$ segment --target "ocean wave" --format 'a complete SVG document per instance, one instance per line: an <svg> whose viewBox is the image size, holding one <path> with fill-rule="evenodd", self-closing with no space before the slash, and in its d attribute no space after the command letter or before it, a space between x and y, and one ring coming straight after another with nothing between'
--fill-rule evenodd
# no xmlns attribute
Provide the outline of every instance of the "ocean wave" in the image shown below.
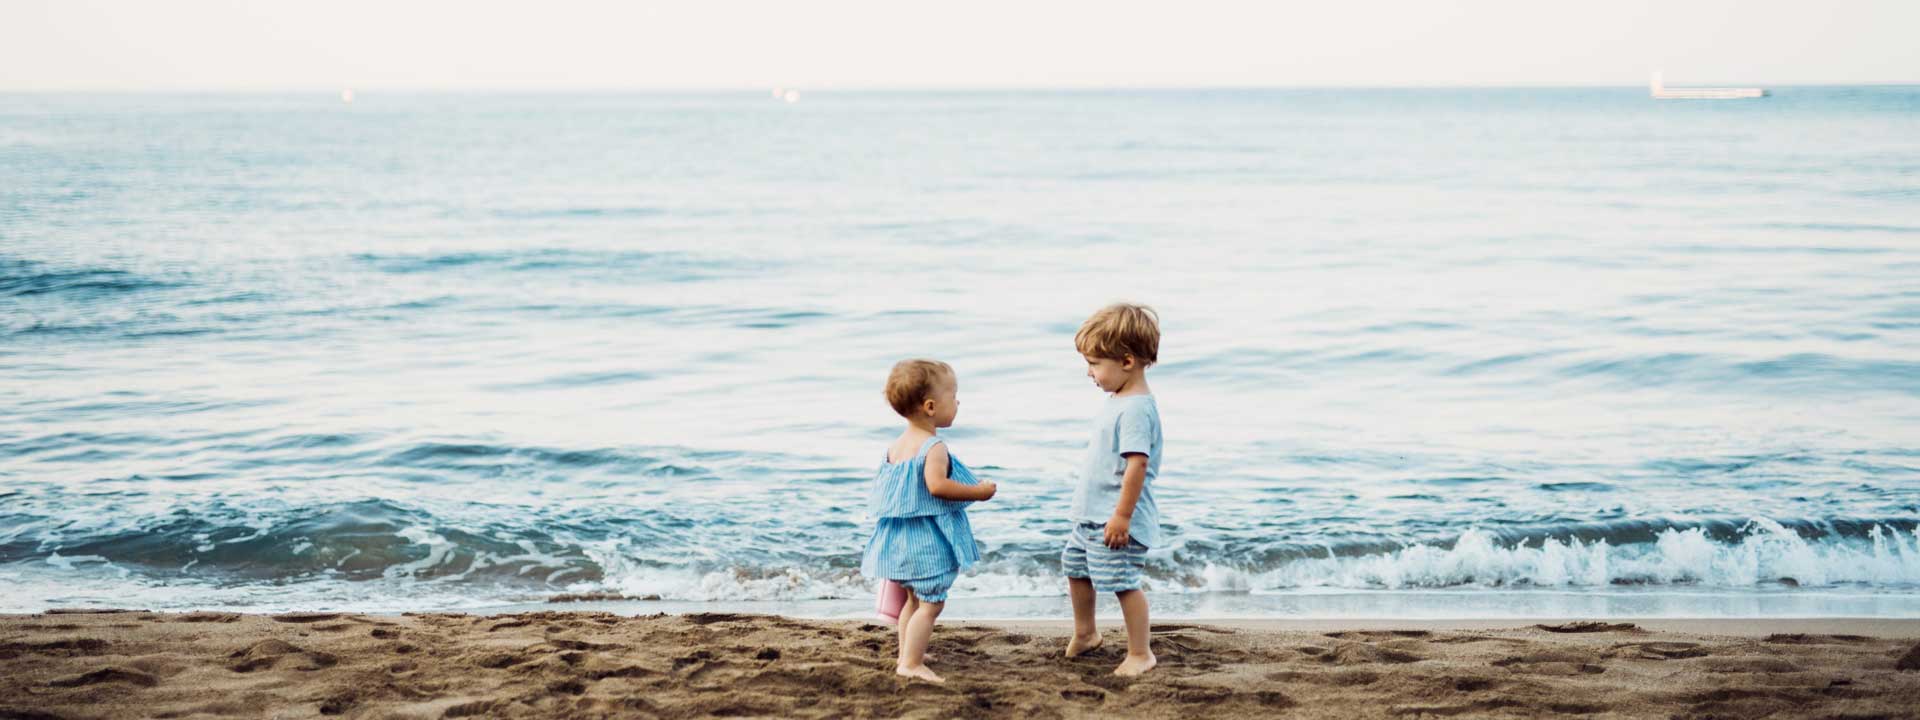
<svg viewBox="0 0 1920 720"><path fill-rule="evenodd" d="M1802 230L1821 232L1855 232L1901 234L1913 234L1920 233L1920 226L1864 223L1817 222L1776 222L1755 224L1754 227L1765 229Z"/></svg>
<svg viewBox="0 0 1920 720"><path fill-rule="evenodd" d="M1284 350L1239 347L1163 362L1155 368L1163 375L1213 383L1241 383L1269 368L1286 368L1289 372L1312 376L1330 376L1363 368L1372 373L1429 375L1437 378L1500 385L1569 387L1577 385L1641 389L1651 387L1697 388L1723 393L1802 391L1826 393L1890 392L1920 395L1920 363L1896 356L1882 357L1816 352L1763 355L1699 352L1599 353L1575 347L1550 347L1527 351L1478 354L1406 345L1332 343ZM1625 334L1652 337L1698 335L1696 330L1658 326L1633 316L1610 319ZM1837 332L1846 340L1870 339L1874 335L1851 330L1897 329L1895 323L1866 323L1857 328L1831 327L1807 330L1808 335L1831 338ZM1363 330L1337 333L1342 336L1363 337Z"/></svg>
<svg viewBox="0 0 1920 720"><path fill-rule="evenodd" d="M661 208L638 206L621 206L605 207L582 206L578 207L539 207L499 208L489 211L492 216L504 219L522 220L651 217L666 214L666 210Z"/></svg>
<svg viewBox="0 0 1920 720"><path fill-rule="evenodd" d="M1549 364L1546 359L1562 353L1540 352L1522 356L1507 355L1469 361L1443 373L1449 375L1489 375L1499 372L1525 378L1529 382L1593 382L1638 388L1688 386L1726 390L1739 386L1773 390L1814 390L1820 392L1893 392L1920 395L1920 363L1902 359L1850 357L1825 353L1801 353L1764 357L1741 357L1722 354L1673 352L1599 357ZM1664 334L1662 330L1636 327L1626 331L1638 334Z"/></svg>
<svg viewBox="0 0 1920 720"><path fill-rule="evenodd" d="M474 442L422 442L408 445L386 456L376 464L381 466L460 471L492 471L511 466L543 467L557 469L599 468L619 474L681 476L710 474L704 467L708 462L740 459L746 454L729 451L679 451L639 452L613 448L567 449Z"/></svg>
<svg viewBox="0 0 1920 720"><path fill-rule="evenodd" d="M41 317L26 314L0 319L0 336L67 338L86 338L124 340L137 340L147 338L182 337L225 333L226 329L183 322L180 317L166 313L139 311L129 314L110 312L63 313L59 318Z"/></svg>
<svg viewBox="0 0 1920 720"><path fill-rule="evenodd" d="M1415 545L1392 551L1348 557L1295 559L1266 570L1238 569L1227 559L1154 558L1146 573L1152 590L1166 592L1235 592L1278 593L1326 590L1501 590L1551 588L1601 591L1625 586L1731 590L1850 587L1882 590L1920 587L1920 522L1905 530L1874 524L1864 538L1807 539L1777 522L1758 518L1745 525L1738 541L1716 541L1705 528L1667 529L1650 542L1620 545L1569 538L1502 543L1494 533L1469 529L1449 546ZM593 588L625 596L701 602L857 598L871 591L872 582L850 568L810 572L794 568L740 568L694 573L647 568L625 568L610 564L606 580ZM989 561L958 579L955 590L971 597L1037 597L1063 594L1056 566L1023 556Z"/></svg>
<svg viewBox="0 0 1920 720"><path fill-rule="evenodd" d="M488 384L483 387L490 390L507 391L549 389L568 389L593 386L616 385L644 382L658 378L657 373L627 370L611 370L596 372L560 373L538 380L529 382Z"/></svg>
<svg viewBox="0 0 1920 720"><path fill-rule="evenodd" d="M358 253L350 258L379 272L404 275L473 270L507 273L545 272L580 274L613 273L628 281L640 278L677 282L763 271L767 263L763 260L703 257L685 253L626 250L560 248L549 247L498 251L468 251L402 254Z"/></svg>
<svg viewBox="0 0 1920 720"><path fill-rule="evenodd" d="M186 272L147 274L120 268L47 262L0 254L0 304L7 306L0 314L0 337L36 338L55 343L73 339L109 338L131 340L203 335L226 332L228 319L189 311L182 296L200 288L199 279ZM172 291L151 296L154 291Z"/></svg>
<svg viewBox="0 0 1920 720"><path fill-rule="evenodd" d="M122 269L99 267L62 267L37 261L0 256L0 297L65 296L83 297L98 296L177 286L177 282L147 277Z"/></svg>
<svg viewBox="0 0 1920 720"><path fill-rule="evenodd" d="M1504 372L1508 380L1559 384L1581 382L1633 388L1689 386L1725 392L1747 389L1772 391L1859 392L1891 392L1920 395L1920 363L1902 359L1849 357L1825 353L1805 353L1749 358L1720 354L1674 352L1596 357L1546 365L1545 358L1559 353L1544 352L1523 356L1506 356L1468 361L1442 374L1451 375L1495 376ZM1623 330L1633 334L1652 335L1671 334L1661 329L1636 327Z"/></svg>
<svg viewBox="0 0 1920 720"><path fill-rule="evenodd" d="M1464 532L1450 545L1418 544L1395 551L1358 556L1298 560L1270 570L1247 571L1210 563L1203 572L1206 589L1272 591L1312 588L1389 589L1425 588L1602 587L1621 585L1679 585L1747 590L1761 586L1824 587L1842 585L1878 587L1920 587L1920 522L1905 530L1878 524L1869 525L1864 537L1831 536L1812 540L1777 521L1758 517L1741 526L1737 538L1721 541L1707 528L1663 529L1651 541L1622 544L1574 537L1503 542L1497 534L1477 529Z"/></svg>
<svg viewBox="0 0 1920 720"><path fill-rule="evenodd" d="M382 499L286 508L238 508L215 503L190 510L182 508L131 522L106 519L90 525L28 512L0 513L0 568L29 569L40 575L68 573L96 584L121 580L142 586L217 587L242 596L262 590L284 598L308 587L313 599L370 593L388 598L462 595L504 602L579 593L698 602L861 598L873 585L857 571L857 544L764 549L742 544L765 533L746 528L714 536L712 525L659 512L525 511L498 507L479 517L453 517ZM1690 522L1650 520L1522 527L1473 527L1450 539L1428 542L1301 545L1258 553L1209 543L1176 542L1151 554L1146 574L1156 591L1280 593L1323 590L1572 589L1603 592L1624 586L1711 589L1822 588L1903 589L1920 587L1920 521L1853 518L1773 520ZM978 597L1052 596L1062 592L1051 541L991 545L984 560L956 586ZM853 525L840 523L823 538L849 533Z"/></svg>
<svg viewBox="0 0 1920 720"><path fill-rule="evenodd" d="M601 575L577 541L557 540L549 531L447 522L424 511L387 501L371 500L277 510L233 507L217 504L191 511L183 509L130 522L108 522L76 530L76 523L22 513L6 517L13 530L0 539L0 563L41 563L70 568L77 562L97 563L155 578L208 576L225 581L299 582L321 578L355 581L402 578L420 581L472 581L543 586L564 582L599 579Z"/></svg>

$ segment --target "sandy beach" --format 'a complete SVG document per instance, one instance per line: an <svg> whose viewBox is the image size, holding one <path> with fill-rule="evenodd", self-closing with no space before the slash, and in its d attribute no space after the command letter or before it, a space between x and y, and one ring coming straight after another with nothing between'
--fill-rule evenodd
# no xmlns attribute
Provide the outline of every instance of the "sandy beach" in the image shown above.
<svg viewBox="0 0 1920 720"><path fill-rule="evenodd" d="M1161 668L1136 681L1109 675L1124 643L1118 627L1105 627L1106 645L1089 658L1061 659L1065 621L956 622L937 630L934 666L950 680L944 686L905 681L892 674L893 635L881 624L718 613L629 617L585 611L482 615L243 614L57 611L0 617L0 718L348 717L353 718L525 717L996 717L1053 718L1542 716L1631 717L1920 717L1920 620L1681 620L1532 623L1525 621L1239 621L1158 623L1153 630Z"/></svg>

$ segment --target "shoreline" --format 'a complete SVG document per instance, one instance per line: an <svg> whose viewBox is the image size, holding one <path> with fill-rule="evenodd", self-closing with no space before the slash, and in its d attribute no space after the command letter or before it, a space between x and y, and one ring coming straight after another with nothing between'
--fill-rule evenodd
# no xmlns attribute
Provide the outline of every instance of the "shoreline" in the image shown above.
<svg viewBox="0 0 1920 720"><path fill-rule="evenodd" d="M514 614L415 613L388 615L324 612L264 614L76 610L0 617L0 717L91 718L238 716L387 718L494 717L952 717L1088 718L1110 716L1177 718L1232 713L1262 717L1542 716L1920 717L1920 620L1851 618L1747 619L1184 619L1156 622L1152 637L1162 665L1138 680L1113 677L1125 640L1117 618L1102 618L1105 645L1086 658L1059 658L1070 619L941 622L931 648L946 685L908 681L892 674L893 629L875 622L713 612L635 616L558 609Z"/></svg>
<svg viewBox="0 0 1920 720"><path fill-rule="evenodd" d="M1888 639L1920 639L1920 619L1893 618L1814 617L1804 618L1686 618L1682 617L1608 618L1473 618L1451 619L1336 618L1179 618L1155 621L1154 625L1200 625L1256 632L1295 632L1376 631L1410 629L1438 632L1498 631L1588 622L1631 625L1650 632L1746 638L1788 633L1865 636ZM950 622L955 625L969 625L1035 632L1057 625L1070 626L1070 618L1054 620L1017 618L1009 619L961 619ZM1120 625L1118 615L1098 618L1103 631Z"/></svg>
<svg viewBox="0 0 1920 720"><path fill-rule="evenodd" d="M1879 593L1764 593L1648 592L1602 594L1562 591L1464 592L1434 591L1362 591L1272 595L1222 592L1168 593L1151 597L1155 619L1184 622L1223 622L1285 620L1327 620L1367 623L1376 619L1531 623L1576 618L1622 621L1690 619L1738 619L1766 622L1790 619L1920 619L1920 595ZM688 601L601 594L584 594L543 600L459 608L460 613L503 614L557 610L610 612L623 615L729 612L824 620L872 620L872 598L798 600L728 600ZM1065 594L1056 596L964 597L949 605L941 621L1021 622L1071 617L1071 609ZM1096 598L1097 613L1103 617L1119 612L1112 597ZM234 611L259 612L251 608L226 608Z"/></svg>

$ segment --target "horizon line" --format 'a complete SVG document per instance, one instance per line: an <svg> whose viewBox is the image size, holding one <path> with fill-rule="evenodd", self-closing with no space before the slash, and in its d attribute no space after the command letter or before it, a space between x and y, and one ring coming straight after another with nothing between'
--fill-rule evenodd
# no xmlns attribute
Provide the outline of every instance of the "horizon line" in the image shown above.
<svg viewBox="0 0 1920 720"><path fill-rule="evenodd" d="M764 93L776 89L822 94L893 93L1188 91L1350 90L1575 89L1645 89L1648 84L1608 82L1540 82L1425 84L1362 83L1346 84L1287 84L995 85L991 84L819 86L795 85L674 85L546 87L504 85L494 86L402 85L344 85L119 87L0 88L0 95L57 95L120 94L131 95L198 94L219 95L336 94L346 89L361 94L700 94ZM1920 86L1920 79L1895 81L1835 81L1769 83L1757 81L1688 80L1675 88L1729 84L1765 87L1891 87Z"/></svg>

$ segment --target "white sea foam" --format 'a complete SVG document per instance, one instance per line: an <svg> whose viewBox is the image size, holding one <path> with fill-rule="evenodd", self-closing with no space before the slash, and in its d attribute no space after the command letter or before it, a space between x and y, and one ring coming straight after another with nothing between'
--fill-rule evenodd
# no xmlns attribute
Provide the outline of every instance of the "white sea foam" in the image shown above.
<svg viewBox="0 0 1920 720"><path fill-rule="evenodd" d="M1773 520L1754 519L1738 543L1715 542L1703 529L1666 530L1653 542L1617 546L1601 541L1543 539L1503 545L1482 529L1467 530L1450 546L1422 544L1387 553L1341 558L1300 559L1270 570L1249 572L1214 562L1178 581L1162 576L1150 585L1157 592L1234 592L1279 593L1321 589L1355 590L1553 588L1604 590L1612 586L1681 586L1691 588L1752 589L1768 586L1893 588L1920 585L1920 524L1904 532L1877 526L1867 540L1823 539L1809 542ZM781 601L864 597L874 583L852 571L806 572L797 569L696 572L678 570L629 568L600 583L576 588L679 601ZM956 594L975 597L1053 596L1065 592L1061 578L1049 568L985 567L964 575L955 583Z"/></svg>
<svg viewBox="0 0 1920 720"><path fill-rule="evenodd" d="M1738 543L1715 542L1701 528L1664 530L1654 542L1614 546L1603 540L1588 543L1572 537L1502 545L1482 529L1467 530L1449 547L1421 544L1388 553L1346 558L1303 559L1271 570L1250 573L1210 564L1202 574L1207 590L1284 591L1303 588L1390 589L1466 587L1601 587L1612 585L1682 585L1723 588L1750 588L1770 584L1822 587L1851 584L1882 586L1920 585L1920 524L1905 532L1876 525L1867 540L1825 538L1810 542L1773 520L1758 518L1750 522Z"/></svg>

